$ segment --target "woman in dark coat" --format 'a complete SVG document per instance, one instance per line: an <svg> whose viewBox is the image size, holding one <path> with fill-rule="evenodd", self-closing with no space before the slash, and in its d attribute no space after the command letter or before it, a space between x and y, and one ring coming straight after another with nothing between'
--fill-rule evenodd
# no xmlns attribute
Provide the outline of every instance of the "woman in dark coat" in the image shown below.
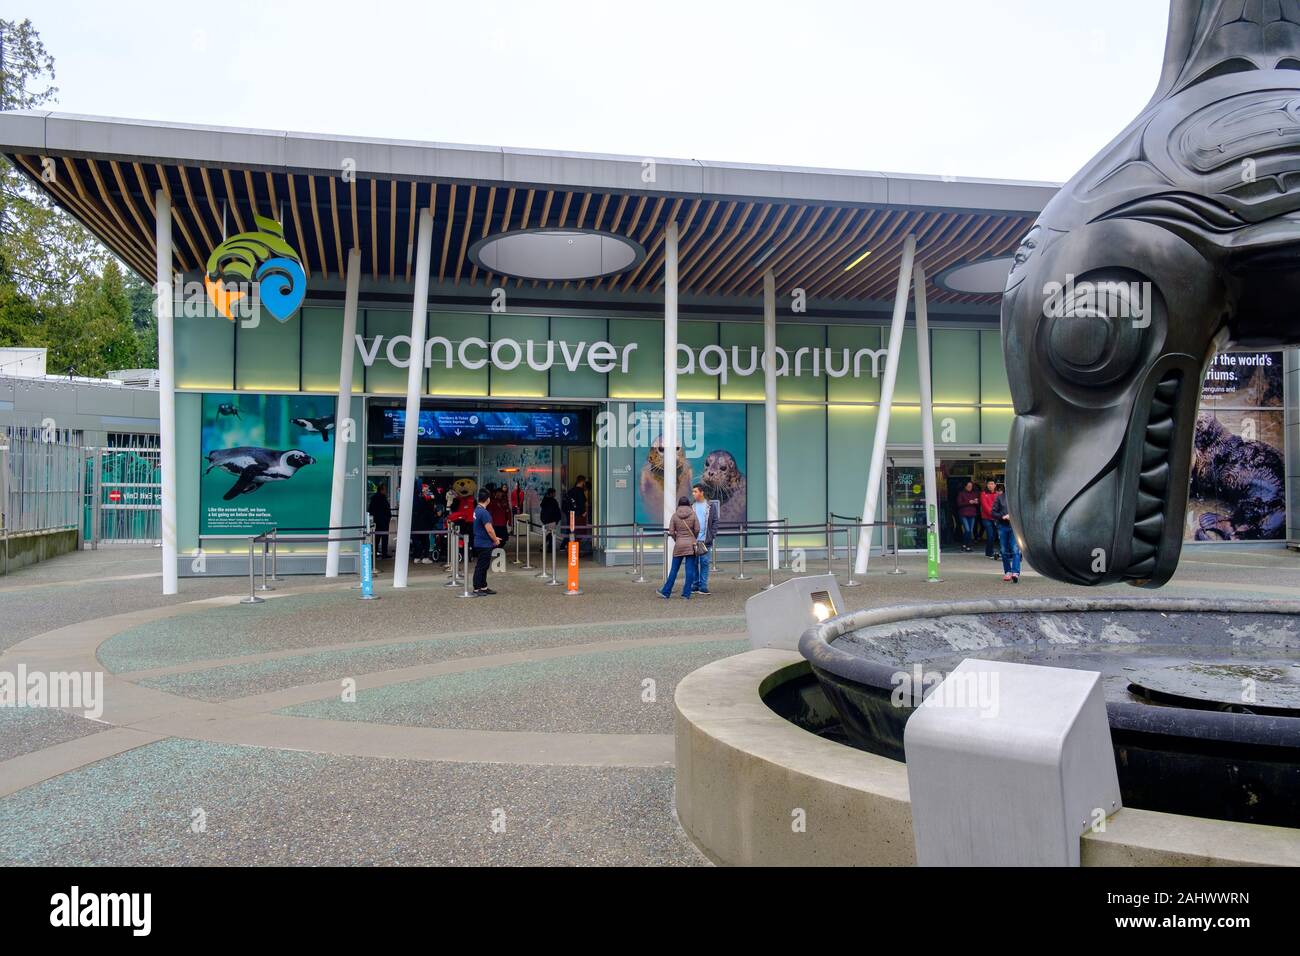
<svg viewBox="0 0 1300 956"><path fill-rule="evenodd" d="M664 585L658 593L666 600L671 597L679 569L685 562L686 568L683 597L690 600L697 574L697 561L695 549L700 530L699 521L687 497L681 496L666 533L672 541L672 561L670 571Z"/></svg>
<svg viewBox="0 0 1300 956"><path fill-rule="evenodd" d="M373 520L375 531L375 542L379 559L386 559L388 555L389 529L392 515L390 503L386 493L386 486L380 483L368 503L367 511Z"/></svg>
<svg viewBox="0 0 1300 956"><path fill-rule="evenodd" d="M973 540L975 525L980 513L980 494L972 481L967 481L957 496L957 513L961 523L963 536L962 541L962 550L969 553L972 549L971 544Z"/></svg>

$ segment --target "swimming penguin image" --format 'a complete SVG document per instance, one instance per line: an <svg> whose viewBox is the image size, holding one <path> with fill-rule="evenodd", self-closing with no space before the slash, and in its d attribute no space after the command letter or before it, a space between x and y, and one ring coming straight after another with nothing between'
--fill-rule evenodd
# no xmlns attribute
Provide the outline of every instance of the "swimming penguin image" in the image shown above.
<svg viewBox="0 0 1300 956"><path fill-rule="evenodd" d="M330 433L335 427L335 415L330 415L325 417L315 418L293 418L292 423L310 433L319 434L324 442L328 442Z"/></svg>
<svg viewBox="0 0 1300 956"><path fill-rule="evenodd" d="M745 520L747 503L746 480L740 471L734 456L729 451L718 449L708 454L700 481L704 486L709 497L719 502L719 522L740 522Z"/></svg>
<svg viewBox="0 0 1300 956"><path fill-rule="evenodd" d="M217 414L218 418L223 417L233 416L242 420L242 416L237 406L232 403L223 403L218 406Z"/></svg>
<svg viewBox="0 0 1300 956"><path fill-rule="evenodd" d="M229 501L241 495L255 491L265 483L290 479L301 468L316 462L315 458L298 449L282 451L250 446L240 446L231 448L211 451L207 455L208 466L205 475L217 467L237 476L236 482L223 496L223 500Z"/></svg>
<svg viewBox="0 0 1300 956"><path fill-rule="evenodd" d="M664 444L662 434L654 440L649 449L646 462L641 470L640 485L642 499L647 513L653 521L662 514L664 499L664 473L663 462ZM683 496L689 496L692 483L692 472L683 450L679 444L676 464L677 490L673 496L674 501Z"/></svg>

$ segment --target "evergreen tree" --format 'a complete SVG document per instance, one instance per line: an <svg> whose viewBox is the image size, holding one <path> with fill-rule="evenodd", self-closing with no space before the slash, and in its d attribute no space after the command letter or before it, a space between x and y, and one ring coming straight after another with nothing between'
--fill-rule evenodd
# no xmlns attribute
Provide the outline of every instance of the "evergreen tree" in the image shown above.
<svg viewBox="0 0 1300 956"><path fill-rule="evenodd" d="M0 156L0 345L49 348L47 368L58 373L73 368L82 375L99 375L110 369L138 366L143 360L156 365L156 327L151 306L142 303L152 290L133 275L125 275L116 260L88 230L52 202L22 171ZM51 104L56 96L54 62L30 21L0 20L0 110L35 109Z"/></svg>

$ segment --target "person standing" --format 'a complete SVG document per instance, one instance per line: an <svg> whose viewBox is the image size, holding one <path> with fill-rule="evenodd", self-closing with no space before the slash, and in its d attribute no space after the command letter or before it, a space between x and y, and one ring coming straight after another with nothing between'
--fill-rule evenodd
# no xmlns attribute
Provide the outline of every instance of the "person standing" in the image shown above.
<svg viewBox="0 0 1300 956"><path fill-rule="evenodd" d="M986 484L986 488L980 494L980 513L985 535L986 550L984 555L988 558L995 559L1000 558L1000 551L998 523L994 518L992 512L993 506L997 496L997 483L991 479Z"/></svg>
<svg viewBox="0 0 1300 956"><path fill-rule="evenodd" d="M498 535L500 544L504 545L510 537L512 520L510 508L505 487L501 486L492 491L488 509L495 529Z"/></svg>
<svg viewBox="0 0 1300 956"><path fill-rule="evenodd" d="M574 524L578 527L575 531L575 537L582 551L584 544L584 540L587 536L581 527L588 523L587 511L586 476L578 475L566 498L566 510L574 515Z"/></svg>
<svg viewBox="0 0 1300 956"><path fill-rule="evenodd" d="M708 499L704 486L700 483L695 483L691 489L694 502L692 507L700 527L696 539L704 544L705 550L697 556L697 571L694 589L694 593L709 594L708 580L711 562L711 554L717 532L717 525L719 517L719 502Z"/></svg>
<svg viewBox="0 0 1300 956"><path fill-rule="evenodd" d="M500 544L500 540L493 525L492 518L487 506L492 497L490 492L485 488L479 491L477 498L478 504L474 511L472 538L475 562L473 577L473 593L477 596L492 595L498 593L487 586L487 576L494 548Z"/></svg>
<svg viewBox="0 0 1300 956"><path fill-rule="evenodd" d="M427 485L419 481L415 481L410 503L411 511L411 523L410 550L412 563L432 563L428 549L428 540Z"/></svg>
<svg viewBox="0 0 1300 956"><path fill-rule="evenodd" d="M547 488L540 505L540 521L543 527L542 546L544 553L550 543L548 539L556 534L556 529L562 518L562 513L554 488Z"/></svg>
<svg viewBox="0 0 1300 956"><path fill-rule="evenodd" d="M676 579L682 564L686 564L685 582L683 588L683 598L690 599L694 587L697 565L696 553L700 529L698 520L691 506L689 497L682 496L666 530L668 536L673 543L671 568L664 585L658 592L663 599L671 598Z"/></svg>
<svg viewBox="0 0 1300 956"><path fill-rule="evenodd" d="M447 545L448 539L446 534L448 509L446 502L446 490L439 484L435 484L429 503L429 511L434 531L443 533L431 535L431 547L434 563L446 563L448 559L447 554Z"/></svg>
<svg viewBox="0 0 1300 956"><path fill-rule="evenodd" d="M1000 542L1000 551L1004 571L1003 580L1018 584L1020 576L1021 553L1011 523L1004 486L998 485L992 510L994 518L997 523Z"/></svg>
<svg viewBox="0 0 1300 956"><path fill-rule="evenodd" d="M973 540L976 521L980 513L981 497L972 481L967 481L957 496L957 512L962 526L962 551L967 552L972 551L971 544Z"/></svg>
<svg viewBox="0 0 1300 956"><path fill-rule="evenodd" d="M392 516L391 505L386 493L386 485L380 483L371 497L366 510L373 520L375 531L375 544L378 551L378 558L382 560L388 557L389 528Z"/></svg>

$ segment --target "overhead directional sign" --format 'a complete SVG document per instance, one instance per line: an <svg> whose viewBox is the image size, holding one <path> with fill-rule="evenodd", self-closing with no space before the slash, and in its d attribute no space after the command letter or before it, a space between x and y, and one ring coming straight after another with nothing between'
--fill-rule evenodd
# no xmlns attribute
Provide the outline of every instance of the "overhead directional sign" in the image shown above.
<svg viewBox="0 0 1300 956"><path fill-rule="evenodd" d="M498 411L470 408L457 409L421 409L418 421L418 441L457 444L491 443L496 444L585 444L590 442L590 422L588 412L581 410L522 410ZM406 434L406 412L399 408L384 408L378 424L379 441L400 442Z"/></svg>

